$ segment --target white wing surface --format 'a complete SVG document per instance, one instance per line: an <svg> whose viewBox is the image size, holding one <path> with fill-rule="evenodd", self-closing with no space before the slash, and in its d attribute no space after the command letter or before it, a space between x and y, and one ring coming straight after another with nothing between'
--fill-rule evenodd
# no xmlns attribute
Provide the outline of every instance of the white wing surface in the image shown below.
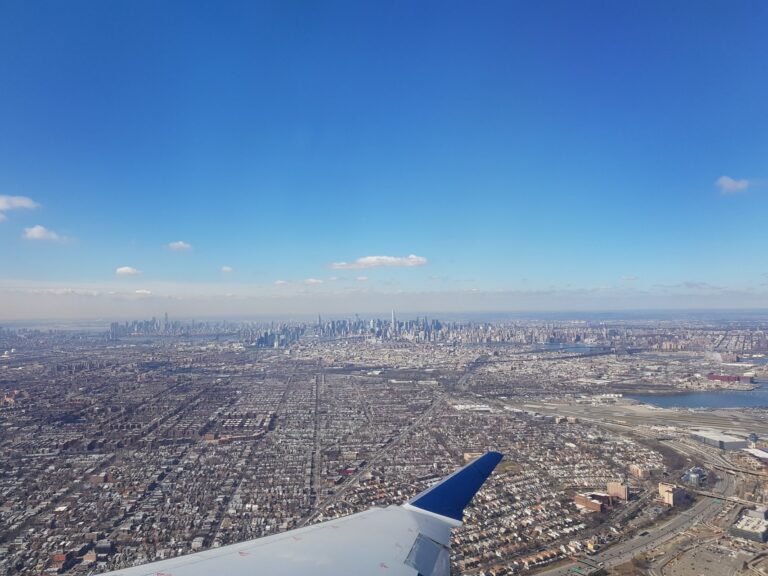
<svg viewBox="0 0 768 576"><path fill-rule="evenodd" d="M451 475L402 506L379 508L275 535L143 565L110 572L108 576L304 576L372 575L381 576L448 576L450 569L449 547L451 528L461 525L463 510L503 456L499 453L489 452Z"/></svg>

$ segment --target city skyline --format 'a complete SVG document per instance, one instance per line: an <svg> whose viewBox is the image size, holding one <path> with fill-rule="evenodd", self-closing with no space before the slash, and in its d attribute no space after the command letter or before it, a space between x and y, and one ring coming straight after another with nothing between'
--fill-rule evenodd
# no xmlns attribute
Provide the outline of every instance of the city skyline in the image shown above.
<svg viewBox="0 0 768 576"><path fill-rule="evenodd" d="M234 3L218 8L178 3L48 4L40 11L21 3L3 6L0 21L0 70L8 81L0 97L0 320L143 317L168 313L183 317L336 313L541 311L768 308L768 270L763 263L765 214L768 207L768 118L764 112L768 50L762 38L768 9L762 2L713 3L691 10L658 2L640 5L491 3L481 6L429 3L295 5Z"/></svg>

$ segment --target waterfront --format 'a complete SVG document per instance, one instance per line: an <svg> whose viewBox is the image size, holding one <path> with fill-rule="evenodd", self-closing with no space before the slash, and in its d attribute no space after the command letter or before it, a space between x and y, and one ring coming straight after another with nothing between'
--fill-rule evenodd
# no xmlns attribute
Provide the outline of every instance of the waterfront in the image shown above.
<svg viewBox="0 0 768 576"><path fill-rule="evenodd" d="M652 394L629 394L625 396L644 403L664 408L735 408L768 407L768 381L756 382L757 386L754 390L745 391L735 390L692 392L664 395Z"/></svg>

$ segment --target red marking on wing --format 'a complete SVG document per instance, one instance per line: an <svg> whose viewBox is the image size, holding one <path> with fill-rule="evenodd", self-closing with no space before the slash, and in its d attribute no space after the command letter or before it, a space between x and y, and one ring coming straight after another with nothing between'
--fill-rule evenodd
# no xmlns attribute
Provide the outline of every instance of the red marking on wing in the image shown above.
<svg viewBox="0 0 768 576"><path fill-rule="evenodd" d="M241 557L245 557L250 555L250 553L245 551L239 551L238 553Z"/></svg>

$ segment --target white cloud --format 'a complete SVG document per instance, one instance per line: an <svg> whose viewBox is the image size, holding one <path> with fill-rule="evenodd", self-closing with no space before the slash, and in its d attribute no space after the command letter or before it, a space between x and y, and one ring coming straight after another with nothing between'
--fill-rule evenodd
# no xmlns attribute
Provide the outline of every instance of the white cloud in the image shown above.
<svg viewBox="0 0 768 576"><path fill-rule="evenodd" d="M309 278L302 282L306 285L319 285L324 283L323 279Z"/></svg>
<svg viewBox="0 0 768 576"><path fill-rule="evenodd" d="M234 270L234 268L225 265L221 267L221 272L224 273L232 273Z"/></svg>
<svg viewBox="0 0 768 576"><path fill-rule="evenodd" d="M174 251L184 251L191 250L192 248L191 244L181 240L175 241L168 244L168 248Z"/></svg>
<svg viewBox="0 0 768 576"><path fill-rule="evenodd" d="M0 195L0 221L5 221L7 217L4 212L16 209L32 209L38 207L38 203L27 197L21 196L16 196Z"/></svg>
<svg viewBox="0 0 768 576"><path fill-rule="evenodd" d="M722 176L714 183L719 189L720 187L721 194L727 195L745 191L750 185L750 181L746 179L736 180L728 176Z"/></svg>
<svg viewBox="0 0 768 576"><path fill-rule="evenodd" d="M354 279L357 281L362 282L368 281L369 278L366 276L358 276Z"/></svg>
<svg viewBox="0 0 768 576"><path fill-rule="evenodd" d="M701 290L708 291L721 291L726 289L724 287L713 285L707 282L695 281L685 281L674 284L657 284L653 285L654 288L669 289Z"/></svg>
<svg viewBox="0 0 768 576"><path fill-rule="evenodd" d="M277 280L273 283L278 286L284 286L288 284L288 282L284 280Z"/></svg>
<svg viewBox="0 0 768 576"><path fill-rule="evenodd" d="M153 293L149 290L145 289L138 289L134 291L135 294L140 295L150 295Z"/></svg>
<svg viewBox="0 0 768 576"><path fill-rule="evenodd" d="M5 211L13 209L23 208L30 209L38 207L40 205L28 197L20 196L16 196L0 195L0 211Z"/></svg>
<svg viewBox="0 0 768 576"><path fill-rule="evenodd" d="M337 262L330 265L331 269L362 269L378 267L413 267L426 265L428 262L427 258L412 254L405 257L385 256L367 256L359 258L352 262Z"/></svg>
<svg viewBox="0 0 768 576"><path fill-rule="evenodd" d="M41 240L58 242L62 242L66 240L66 238L53 231L48 229L41 225L35 225L35 226L24 229L23 238L31 240Z"/></svg>
<svg viewBox="0 0 768 576"><path fill-rule="evenodd" d="M93 290L70 288L29 288L25 293L39 295L53 295L60 296L64 295L87 296L99 296L103 293L97 290Z"/></svg>
<svg viewBox="0 0 768 576"><path fill-rule="evenodd" d="M138 275L142 273L141 271L133 267L129 266L122 266L117 268L115 273L120 276L129 276Z"/></svg>

